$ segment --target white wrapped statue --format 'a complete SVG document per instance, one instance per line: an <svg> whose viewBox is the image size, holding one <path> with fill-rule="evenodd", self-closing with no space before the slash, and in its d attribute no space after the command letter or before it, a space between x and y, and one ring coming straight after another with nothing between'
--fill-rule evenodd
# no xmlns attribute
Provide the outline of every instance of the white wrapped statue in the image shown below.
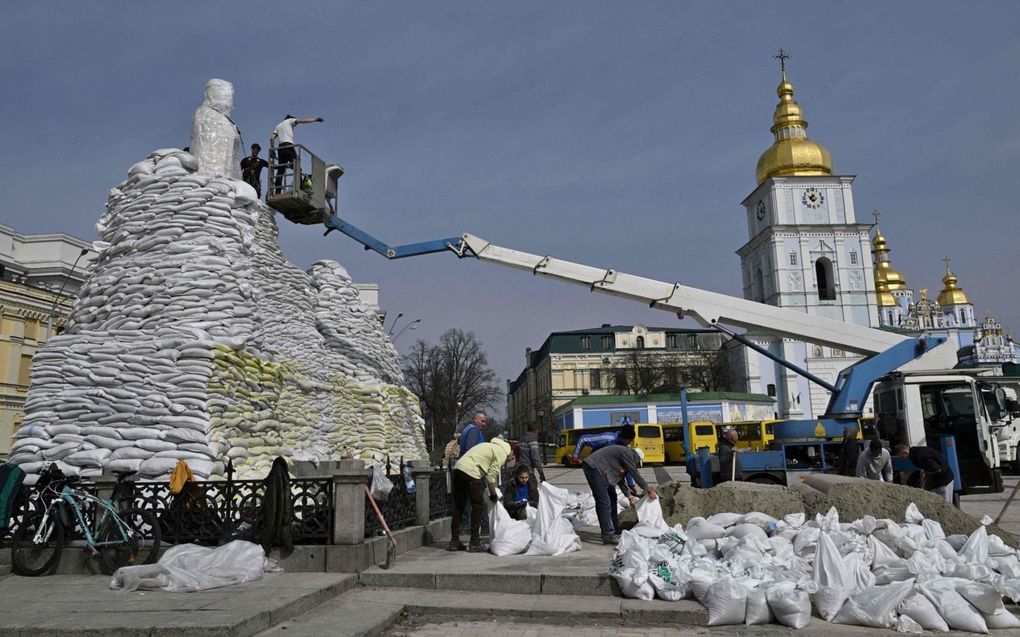
<svg viewBox="0 0 1020 637"><path fill-rule="evenodd" d="M229 81L218 79L210 79L205 86L203 104L195 111L190 152L199 160L199 172L220 175L234 179L241 179L239 163L242 155L240 132L230 117L233 105L233 86Z"/></svg>

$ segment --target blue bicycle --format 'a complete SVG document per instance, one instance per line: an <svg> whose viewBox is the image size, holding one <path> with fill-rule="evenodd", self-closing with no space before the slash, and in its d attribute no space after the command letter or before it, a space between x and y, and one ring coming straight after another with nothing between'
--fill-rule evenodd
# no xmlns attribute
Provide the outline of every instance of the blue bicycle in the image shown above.
<svg viewBox="0 0 1020 637"><path fill-rule="evenodd" d="M79 526L84 537L86 549L93 555L98 554L108 575L123 566L153 563L158 557L161 536L159 522L154 514L139 508L120 505L131 502L130 485L125 479L134 472L119 472L112 499L101 498L82 489L79 478L67 478L58 471L46 471L41 475L37 498L26 508L13 539L11 557L14 573L27 576L36 576L48 573L56 568L69 531Z"/></svg>

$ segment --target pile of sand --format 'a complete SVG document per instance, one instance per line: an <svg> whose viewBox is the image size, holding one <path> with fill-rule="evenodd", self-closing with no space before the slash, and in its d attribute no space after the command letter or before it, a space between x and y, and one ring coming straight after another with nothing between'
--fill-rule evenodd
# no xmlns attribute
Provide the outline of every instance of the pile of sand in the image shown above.
<svg viewBox="0 0 1020 637"><path fill-rule="evenodd" d="M906 486L831 475L811 474L797 488L742 482L722 484L709 489L698 489L676 482L660 485L656 490L660 496L664 518L668 524L687 524L692 517L705 517L722 512L745 513L756 511L780 518L791 513L803 512L809 516L826 513L831 507L836 507L841 520L852 521L869 515L879 519L888 518L901 523L907 506L913 501L925 517L938 521L948 535L957 534L968 535L982 525L978 519L954 507L933 493ZM1017 548L1016 538L996 525L989 525L988 531L1001 537L1007 545ZM620 515L622 524L636 520L632 510L628 509Z"/></svg>

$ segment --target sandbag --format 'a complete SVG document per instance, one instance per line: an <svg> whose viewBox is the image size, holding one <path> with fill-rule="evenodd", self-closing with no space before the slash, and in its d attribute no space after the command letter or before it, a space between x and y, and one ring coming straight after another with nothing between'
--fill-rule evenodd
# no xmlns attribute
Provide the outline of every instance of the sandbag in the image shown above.
<svg viewBox="0 0 1020 637"><path fill-rule="evenodd" d="M770 587L766 591L766 597L770 609L779 623L792 628L799 629L806 627L811 621L811 601L808 592L795 588L792 582L784 582Z"/></svg>
<svg viewBox="0 0 1020 637"><path fill-rule="evenodd" d="M933 603L925 596L916 590L914 590L904 598L897 610L901 615L909 617L926 630L941 631L948 631L949 627Z"/></svg>
<svg viewBox="0 0 1020 637"><path fill-rule="evenodd" d="M708 591L708 626L743 624L745 620L748 591L746 587L732 578L726 577L713 584Z"/></svg>
<svg viewBox="0 0 1020 637"><path fill-rule="evenodd" d="M844 561L827 533L820 533L816 550L812 577L819 587L817 592L811 598L820 617L827 621L831 621L839 611L854 589L853 574L847 571Z"/></svg>
<svg viewBox="0 0 1020 637"><path fill-rule="evenodd" d="M511 517L500 498L490 510L489 517L491 540L489 546L489 552L497 556L503 556L524 553L531 541L532 530L527 520L516 520Z"/></svg>
<svg viewBox="0 0 1020 637"><path fill-rule="evenodd" d="M538 513L533 529L531 544L527 548L526 555L558 555L580 550L581 546L580 540L569 521L561 515L569 497L569 492L546 481L539 484L539 492Z"/></svg>
<svg viewBox="0 0 1020 637"><path fill-rule="evenodd" d="M747 591L744 625L755 625L772 623L773 619L773 615L768 606L766 592L760 588L752 588Z"/></svg>
<svg viewBox="0 0 1020 637"><path fill-rule="evenodd" d="M1020 628L1020 618L1004 608L993 614L982 613L983 618L988 628L993 629Z"/></svg>
<svg viewBox="0 0 1020 637"><path fill-rule="evenodd" d="M852 595L840 610L833 618L833 623L846 624L879 628L889 628L893 626L895 619L895 610L899 605L913 590L913 581L909 580L882 586L874 586Z"/></svg>
<svg viewBox="0 0 1020 637"><path fill-rule="evenodd" d="M236 540L222 546L214 548L185 544L170 547L156 564L122 567L113 574L110 584L111 589L124 591L161 589L170 592L191 592L250 582L261 578L265 572L279 570L274 561L267 558L261 546L241 540Z"/></svg>
<svg viewBox="0 0 1020 637"><path fill-rule="evenodd" d="M956 591L954 581L950 578L936 578L918 584L917 589L929 599L938 610L950 628L978 633L988 633L987 624L979 612L975 609Z"/></svg>
<svg viewBox="0 0 1020 637"><path fill-rule="evenodd" d="M652 500L647 497L642 497L635 506L635 512L638 518L638 524L633 527L632 531L643 536L653 538L657 538L666 532L670 530L669 525L664 521L660 501L657 499Z"/></svg>

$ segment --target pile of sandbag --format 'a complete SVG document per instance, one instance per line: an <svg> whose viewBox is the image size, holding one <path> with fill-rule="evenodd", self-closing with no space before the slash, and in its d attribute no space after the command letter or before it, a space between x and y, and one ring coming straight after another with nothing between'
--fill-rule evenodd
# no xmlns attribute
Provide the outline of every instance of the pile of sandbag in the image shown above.
<svg viewBox="0 0 1020 637"><path fill-rule="evenodd" d="M580 550L581 546L580 540L571 523L564 514L564 509L571 495L568 491L543 481L539 486L538 510L528 505L526 520L514 520L507 512L500 498L489 511L489 519L492 536L488 550L495 555L502 556L523 553L533 556L544 556L559 555Z"/></svg>
<svg viewBox="0 0 1020 637"><path fill-rule="evenodd" d="M363 304L348 273L336 262L316 262L307 273L287 262L278 245L275 215L246 183L198 170L197 158L181 150L163 148L130 168L127 180L111 191L105 213L98 222L98 255L70 315L66 332L49 340L33 360L24 416L9 458L31 475L52 461L66 474L93 476L105 469L139 471L141 478L166 477L179 459L185 459L199 478L221 475L229 459L243 476L263 476L277 455L290 460L334 460L349 448L360 458L424 458L421 412L414 396L404 388L397 354L373 309Z"/></svg>
<svg viewBox="0 0 1020 637"><path fill-rule="evenodd" d="M609 570L628 598L678 600L692 596L708 608L709 625L778 623L795 628L807 626L813 612L826 621L910 632L950 629L982 633L1001 628L1020 628L1020 619L1004 607L1003 596L1020 602L1020 554L982 526L969 535L946 535L938 522L925 518L914 505L908 506L903 523L866 516L851 523L840 522L836 509L807 521L801 512L778 519L763 513L718 513L707 518L692 518L687 525L666 526L658 502L641 500L636 508L640 521L636 529L624 532Z"/></svg>

